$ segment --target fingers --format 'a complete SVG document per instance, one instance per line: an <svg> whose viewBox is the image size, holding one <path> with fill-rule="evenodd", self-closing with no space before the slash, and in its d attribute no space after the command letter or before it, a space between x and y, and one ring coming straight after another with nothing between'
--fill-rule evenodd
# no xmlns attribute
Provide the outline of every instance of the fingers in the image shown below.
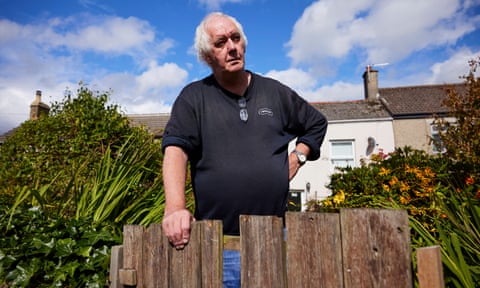
<svg viewBox="0 0 480 288"><path fill-rule="evenodd" d="M191 223L194 219L190 212L185 209L175 211L164 216L162 223L163 232L166 236L171 244L177 249L183 249L188 242L190 237L190 229Z"/></svg>
<svg viewBox="0 0 480 288"><path fill-rule="evenodd" d="M290 154L288 159L289 161L289 181L293 179L297 173L300 167L300 165L295 155L294 154Z"/></svg>

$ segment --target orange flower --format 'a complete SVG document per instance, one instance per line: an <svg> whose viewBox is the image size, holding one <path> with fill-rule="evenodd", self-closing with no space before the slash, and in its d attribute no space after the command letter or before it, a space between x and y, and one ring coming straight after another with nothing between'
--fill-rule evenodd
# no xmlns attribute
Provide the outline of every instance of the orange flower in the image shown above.
<svg viewBox="0 0 480 288"><path fill-rule="evenodd" d="M428 177L432 178L435 177L435 173L432 171L430 167L426 167L424 171L424 174Z"/></svg>
<svg viewBox="0 0 480 288"><path fill-rule="evenodd" d="M467 186L472 185L474 182L474 178L470 176L471 177L467 177L465 182Z"/></svg>
<svg viewBox="0 0 480 288"><path fill-rule="evenodd" d="M400 183L400 192L404 192L409 191L410 187L409 187L408 183L406 183L402 181Z"/></svg>
<svg viewBox="0 0 480 288"><path fill-rule="evenodd" d="M406 197L402 196L400 196L400 203L404 205L409 204L411 198L408 194Z"/></svg>
<svg viewBox="0 0 480 288"><path fill-rule="evenodd" d="M389 182L390 186L392 186L392 187L396 184L398 183L398 178L395 176L393 176L391 180Z"/></svg>
<svg viewBox="0 0 480 288"><path fill-rule="evenodd" d="M388 175L390 172L387 168L383 167L380 168L379 176L381 176Z"/></svg>
<svg viewBox="0 0 480 288"><path fill-rule="evenodd" d="M480 190L477 190L476 195L473 197L476 199L480 199Z"/></svg>

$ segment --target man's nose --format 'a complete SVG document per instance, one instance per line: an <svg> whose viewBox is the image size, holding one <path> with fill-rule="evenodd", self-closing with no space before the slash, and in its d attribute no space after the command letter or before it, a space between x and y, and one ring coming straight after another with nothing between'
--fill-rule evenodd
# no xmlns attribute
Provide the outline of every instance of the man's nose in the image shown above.
<svg viewBox="0 0 480 288"><path fill-rule="evenodd" d="M232 50L236 49L236 47L234 41L232 39L228 39L227 41L227 45L226 43L228 50Z"/></svg>

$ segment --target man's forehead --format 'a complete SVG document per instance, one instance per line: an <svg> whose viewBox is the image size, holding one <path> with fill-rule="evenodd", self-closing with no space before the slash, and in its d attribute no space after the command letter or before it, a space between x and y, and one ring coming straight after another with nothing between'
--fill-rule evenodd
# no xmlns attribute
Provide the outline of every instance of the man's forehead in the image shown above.
<svg viewBox="0 0 480 288"><path fill-rule="evenodd" d="M219 16L216 17L211 19L207 24L207 28L212 37L217 37L228 36L239 32L238 29L234 23L229 19L225 17Z"/></svg>

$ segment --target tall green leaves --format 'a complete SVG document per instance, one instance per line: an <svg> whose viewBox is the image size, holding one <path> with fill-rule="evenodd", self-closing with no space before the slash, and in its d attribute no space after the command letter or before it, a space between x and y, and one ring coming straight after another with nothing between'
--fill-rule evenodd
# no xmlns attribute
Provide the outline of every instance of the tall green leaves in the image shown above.
<svg viewBox="0 0 480 288"><path fill-rule="evenodd" d="M163 203L158 203L157 207L150 207L155 198L163 198L162 192L161 164L160 159L161 149L160 144L151 140L140 143L134 142L134 137L130 137L114 152L108 147L105 154L95 170L95 176L82 188L82 192L76 202L76 218L91 217L94 222L112 221L117 222L127 222L131 223L134 219L138 221L146 214L141 205L148 205L148 212L163 215Z"/></svg>
<svg viewBox="0 0 480 288"><path fill-rule="evenodd" d="M476 185L468 185L463 189L451 189L444 192L447 197L440 197L437 201L439 208L444 214L440 217L435 219L436 227L436 233L432 233L425 228L424 224L411 216L410 222L413 229L421 237L412 239L416 245L420 246L433 245L438 245L441 247L442 259L445 268L446 281L449 286L458 287L477 287L480 283L480 199L473 197L473 190Z"/></svg>

